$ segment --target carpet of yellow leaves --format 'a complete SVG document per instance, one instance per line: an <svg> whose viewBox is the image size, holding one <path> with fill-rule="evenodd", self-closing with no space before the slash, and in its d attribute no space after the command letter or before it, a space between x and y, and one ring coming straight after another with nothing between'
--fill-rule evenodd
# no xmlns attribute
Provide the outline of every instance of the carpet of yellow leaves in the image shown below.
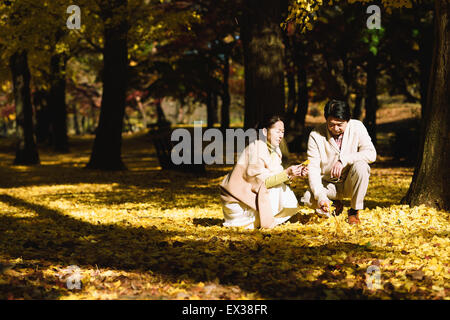
<svg viewBox="0 0 450 320"><path fill-rule="evenodd" d="M450 214L423 207L411 208L398 203L407 190L412 176L412 168L390 167L381 162L373 166L365 210L360 213L361 226L351 226L346 223L346 211L336 219L318 218L310 209L302 209L297 222L284 224L271 230L246 230L222 227L222 216L217 185L231 167L210 166L204 176L161 171L149 142L144 135L125 139L123 153L128 172L98 172L82 168L88 160L93 139L72 139L72 152L65 155L54 154L48 150L40 150L41 166L12 166L13 150L7 145L0 145L0 299L373 299L450 299L450 270L449 251ZM67 287L67 267L79 266L80 289ZM379 282L374 281L371 290L365 280L377 280L366 272L370 266L376 266L380 272ZM299 198L306 187L305 180L299 180L294 190Z"/></svg>

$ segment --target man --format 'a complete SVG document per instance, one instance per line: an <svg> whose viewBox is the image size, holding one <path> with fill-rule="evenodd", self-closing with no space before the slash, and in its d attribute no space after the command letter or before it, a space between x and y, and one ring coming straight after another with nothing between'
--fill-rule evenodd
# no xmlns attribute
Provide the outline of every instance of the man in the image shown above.
<svg viewBox="0 0 450 320"><path fill-rule="evenodd" d="M309 135L307 155L309 162L309 188L305 193L301 200L305 204L328 216L331 203L330 199L334 200L337 215L341 213L343 209L342 198L351 197L351 207L348 211L348 224L360 224L358 211L364 209L364 200L369 182L370 168L368 164L376 161L376 150L366 129L362 122L350 118L350 108L346 102L335 100L331 100L325 105L324 112L326 123L319 125Z"/></svg>

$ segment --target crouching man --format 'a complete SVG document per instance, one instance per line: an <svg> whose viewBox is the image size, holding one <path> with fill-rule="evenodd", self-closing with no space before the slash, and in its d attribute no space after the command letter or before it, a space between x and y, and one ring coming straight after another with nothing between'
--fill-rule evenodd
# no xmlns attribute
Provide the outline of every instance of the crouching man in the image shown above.
<svg viewBox="0 0 450 320"><path fill-rule="evenodd" d="M325 106L324 111L326 122L318 126L310 133L307 152L309 163L309 187L301 199L304 204L314 209L319 213L329 216L331 198L336 208L336 214L339 215L343 210L342 198L347 197L351 198L351 207L348 211L348 224L360 224L358 212L364 208L364 200L368 187L370 172L369 163L376 161L376 151L367 130L361 121L350 118L350 108L346 102L331 99Z"/></svg>

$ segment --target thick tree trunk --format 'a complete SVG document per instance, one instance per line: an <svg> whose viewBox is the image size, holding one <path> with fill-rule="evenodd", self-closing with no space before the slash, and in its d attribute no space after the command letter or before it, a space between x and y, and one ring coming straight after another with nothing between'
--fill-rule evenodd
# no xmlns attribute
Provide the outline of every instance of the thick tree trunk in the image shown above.
<svg viewBox="0 0 450 320"><path fill-rule="evenodd" d="M421 115L423 120L427 101L427 93L428 89L431 66L433 55L433 32L432 28L424 27L420 29L421 34L419 46L420 50L419 51L420 87L420 91ZM419 23L420 26L420 20Z"/></svg>
<svg viewBox="0 0 450 320"><path fill-rule="evenodd" d="M48 105L48 95L49 93L45 90L37 90L33 95L33 103L35 108L36 116L36 125L35 130L36 140L37 144L50 143L51 141L51 132L50 128L51 122L51 118L50 111Z"/></svg>
<svg viewBox="0 0 450 320"><path fill-rule="evenodd" d="M21 165L38 164L40 163L36 144L33 131L31 95L30 94L30 75L27 58L27 51L22 51L12 55L10 59L10 67L12 74L13 89L16 113L16 123L17 137L16 156L13 164Z"/></svg>
<svg viewBox="0 0 450 320"><path fill-rule="evenodd" d="M125 102L127 85L128 69L127 44L127 38L128 24L124 13L127 9L127 0L112 0L110 1L102 1L102 18L104 22L104 49L103 58L104 62L103 73L103 91L100 114L99 123L90 160L86 167L94 169L117 170L126 169L121 157L122 132L125 108Z"/></svg>
<svg viewBox="0 0 450 320"><path fill-rule="evenodd" d="M377 144L376 135L376 112L378 108L377 89L377 83L376 85L377 77L377 70L376 57L372 54L369 53L367 64L367 85L365 105L366 112L365 116L364 123L375 146Z"/></svg>
<svg viewBox="0 0 450 320"><path fill-rule="evenodd" d="M284 78L284 54L282 32L280 25L282 21L282 14L287 8L287 1L259 0L244 0L245 9L241 21L241 37L243 42L244 56L245 80L245 102L244 125L245 128L253 127L256 123L260 121L267 115L280 114L284 114L285 109Z"/></svg>
<svg viewBox="0 0 450 320"><path fill-rule="evenodd" d="M286 113L286 117L287 123L284 124L289 130L294 129L295 123L295 118L296 96L297 95L296 88L296 81L295 77L296 73L295 66L295 53L292 36L288 36L287 32L283 32L283 38L285 46L286 76L287 83L288 87L287 108Z"/></svg>
<svg viewBox="0 0 450 320"><path fill-rule="evenodd" d="M67 129L67 108L65 100L66 83L65 74L66 58L64 54L58 54L51 57L50 82L49 107L51 119L52 144L55 151L64 153L69 151Z"/></svg>
<svg viewBox="0 0 450 320"><path fill-rule="evenodd" d="M297 60L297 85L298 89L296 103L297 101L297 106L293 117L294 121L293 125L290 129L294 138L289 143L289 147L292 152L303 152L306 148L306 143L307 139L305 139L306 132L305 131L305 121L309 103L307 83L307 79L306 66L302 62L301 66Z"/></svg>
<svg viewBox="0 0 450 320"><path fill-rule="evenodd" d="M221 128L224 129L229 128L230 124L230 102L231 102L229 90L229 73L230 65L229 60L230 58L228 53L225 54L225 59L223 73L223 78L222 93L221 100L222 98L221 115Z"/></svg>
<svg viewBox="0 0 450 320"><path fill-rule="evenodd" d="M421 143L419 160L409 189L404 201L412 206L424 204L424 205L442 210L450 210L450 191L448 181L450 174L450 62L450 0L435 1L435 25L433 58L427 96L427 105L424 119L424 135Z"/></svg>

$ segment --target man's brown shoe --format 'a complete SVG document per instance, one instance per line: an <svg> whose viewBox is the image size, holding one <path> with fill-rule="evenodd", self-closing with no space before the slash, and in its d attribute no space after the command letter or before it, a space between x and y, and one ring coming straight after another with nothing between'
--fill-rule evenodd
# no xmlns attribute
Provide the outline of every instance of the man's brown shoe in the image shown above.
<svg viewBox="0 0 450 320"><path fill-rule="evenodd" d="M335 200L334 203L336 209L335 210L335 215L338 216L342 213L344 206L342 201L340 200Z"/></svg>
<svg viewBox="0 0 450 320"><path fill-rule="evenodd" d="M358 214L356 215L349 215L348 218L348 223L351 224L360 224L360 220L359 219Z"/></svg>
<svg viewBox="0 0 450 320"><path fill-rule="evenodd" d="M348 219L348 223L351 224L360 224L359 215L359 214L358 210L355 210L352 208L349 209Z"/></svg>

